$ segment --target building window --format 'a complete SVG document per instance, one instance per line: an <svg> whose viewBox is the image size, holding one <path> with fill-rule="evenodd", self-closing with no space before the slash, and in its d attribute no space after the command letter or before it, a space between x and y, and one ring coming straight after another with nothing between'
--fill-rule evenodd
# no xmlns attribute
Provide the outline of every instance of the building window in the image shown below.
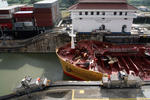
<svg viewBox="0 0 150 100"><path fill-rule="evenodd" d="M129 13L125 12L125 16L126 15Z"/></svg>
<svg viewBox="0 0 150 100"><path fill-rule="evenodd" d="M114 12L114 15L117 15L117 12Z"/></svg>
<svg viewBox="0 0 150 100"><path fill-rule="evenodd" d="M82 15L82 12L79 12L79 15Z"/></svg>
<svg viewBox="0 0 150 100"><path fill-rule="evenodd" d="M120 15L122 15L122 12L120 12Z"/></svg>
<svg viewBox="0 0 150 100"><path fill-rule="evenodd" d="M102 12L102 15L105 15L105 12Z"/></svg>
<svg viewBox="0 0 150 100"><path fill-rule="evenodd" d="M105 30L105 25L101 25L101 27L99 27L99 30Z"/></svg>
<svg viewBox="0 0 150 100"><path fill-rule="evenodd" d="M127 25L123 25L122 28L122 32L125 33L127 28Z"/></svg>
<svg viewBox="0 0 150 100"><path fill-rule="evenodd" d="M81 20L82 20L82 18L78 18Z"/></svg>
<svg viewBox="0 0 150 100"><path fill-rule="evenodd" d="M97 15L100 15L100 12L96 12Z"/></svg>
<svg viewBox="0 0 150 100"><path fill-rule="evenodd" d="M85 12L85 15L88 15L88 12Z"/></svg>
<svg viewBox="0 0 150 100"><path fill-rule="evenodd" d="M91 15L94 15L94 12L91 12Z"/></svg>

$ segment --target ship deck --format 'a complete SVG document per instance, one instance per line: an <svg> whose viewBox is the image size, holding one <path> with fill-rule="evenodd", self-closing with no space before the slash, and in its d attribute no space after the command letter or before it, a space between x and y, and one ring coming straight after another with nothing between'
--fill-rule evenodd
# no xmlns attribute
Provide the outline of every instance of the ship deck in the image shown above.
<svg viewBox="0 0 150 100"><path fill-rule="evenodd" d="M146 52L150 53L149 52L150 47L145 45L121 45L117 45L106 43L95 41L86 41L86 40L78 42L75 49L71 49L70 47L71 44L66 45L60 48L59 48L58 52L59 56L61 56L63 60L69 62L73 65L77 67L83 68L87 70L95 72L99 72L104 73L110 75L114 73L118 73L119 71L123 71L127 73L128 74L132 74L136 76L139 76L142 80L146 81L150 81L150 57L145 55Z"/></svg>

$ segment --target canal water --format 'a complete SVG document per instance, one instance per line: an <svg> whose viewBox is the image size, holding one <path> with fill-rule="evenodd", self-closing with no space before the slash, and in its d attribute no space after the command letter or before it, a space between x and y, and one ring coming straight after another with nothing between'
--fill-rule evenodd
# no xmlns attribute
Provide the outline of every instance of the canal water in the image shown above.
<svg viewBox="0 0 150 100"><path fill-rule="evenodd" d="M32 78L36 78L42 76L42 77L46 77L51 80L53 81L68 80L73 80L70 78L63 74L62 68L57 57L55 53L41 54L30 54L12 53L0 53L0 96L5 95L11 93L13 89L17 86L23 77L28 75L32 77Z"/></svg>

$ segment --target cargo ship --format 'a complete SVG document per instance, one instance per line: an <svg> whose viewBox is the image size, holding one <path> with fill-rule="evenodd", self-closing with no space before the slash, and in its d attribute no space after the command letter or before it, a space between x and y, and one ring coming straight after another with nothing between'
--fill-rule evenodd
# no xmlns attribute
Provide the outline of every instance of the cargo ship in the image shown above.
<svg viewBox="0 0 150 100"><path fill-rule="evenodd" d="M71 49L71 43L65 45L57 49L56 48L56 53L62 65L63 70L65 74L79 80L93 81L97 81L101 80L105 76L109 76L122 72L128 75L138 76L139 77L144 81L150 81L150 46L141 44L126 44L120 45L114 44L91 40L83 40L76 43L75 48Z"/></svg>
<svg viewBox="0 0 150 100"><path fill-rule="evenodd" d="M12 33L14 37L28 37L28 38L43 32L51 29L59 22L61 18L61 13L60 15L58 0L42 0L44 1L40 1L33 4L33 6L25 5L15 5L3 7L0 7L0 30L4 32L3 33L7 34L8 36L12 36ZM0 31L0 37L3 35Z"/></svg>

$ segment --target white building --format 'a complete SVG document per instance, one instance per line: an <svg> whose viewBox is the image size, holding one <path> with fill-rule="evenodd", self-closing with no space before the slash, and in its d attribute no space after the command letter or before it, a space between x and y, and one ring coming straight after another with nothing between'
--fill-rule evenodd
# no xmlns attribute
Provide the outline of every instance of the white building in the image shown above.
<svg viewBox="0 0 150 100"><path fill-rule="evenodd" d="M0 0L0 8L5 7L9 6L8 5L7 0Z"/></svg>
<svg viewBox="0 0 150 100"><path fill-rule="evenodd" d="M73 28L75 31L82 33L86 33L91 32L97 30L105 30L109 31L113 33L130 33L133 20L133 18L137 18L136 17L135 13L137 9L134 7L128 4L127 5L127 0L78 0L80 1L76 4L70 7L69 10L71 13L72 22Z"/></svg>

